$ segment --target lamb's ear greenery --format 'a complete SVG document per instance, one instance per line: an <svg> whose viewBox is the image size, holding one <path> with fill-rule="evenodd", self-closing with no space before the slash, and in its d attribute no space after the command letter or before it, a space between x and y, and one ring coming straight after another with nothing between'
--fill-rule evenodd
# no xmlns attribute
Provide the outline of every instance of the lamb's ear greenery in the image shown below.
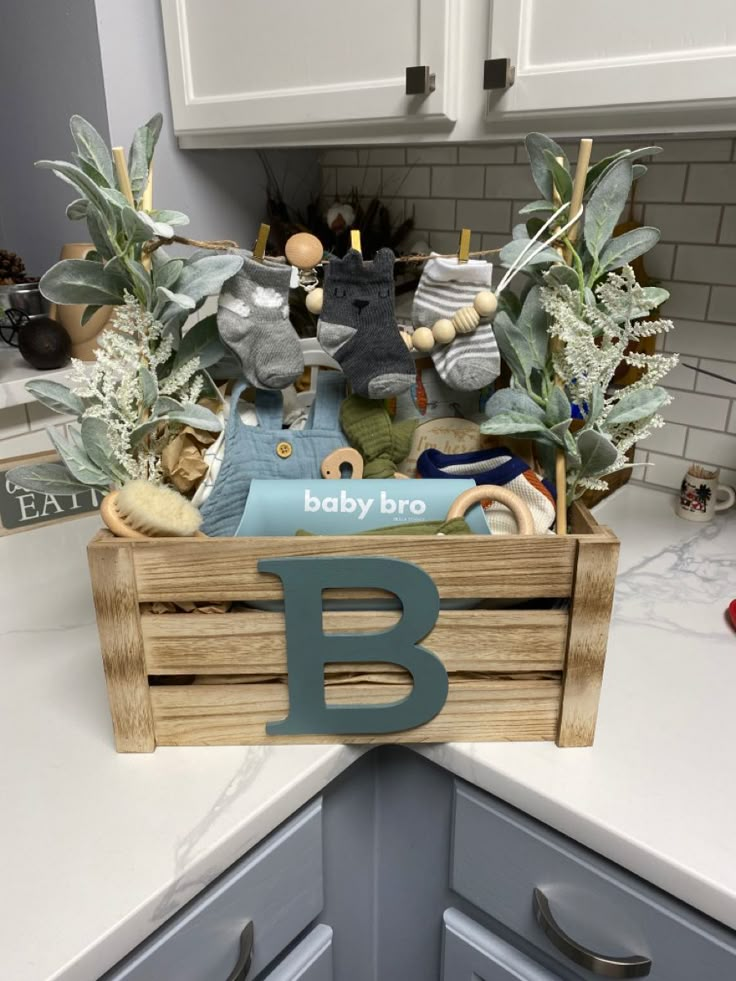
<svg viewBox="0 0 736 981"><path fill-rule="evenodd" d="M139 475L130 469L136 458L130 450L140 443L154 460L163 434L188 426L213 432L221 430L221 418L197 402L203 397L222 399L206 369L224 356L213 316L198 323L181 338L182 325L243 266L242 256L198 250L185 258L170 258L160 246L149 254L145 245L173 239L175 226L188 224L188 216L177 210L143 210L143 201L162 124L162 114L156 114L135 132L127 159L133 202L124 196L111 151L95 127L79 115L72 116L70 127L75 146L72 162L57 160L38 161L37 167L50 170L75 190L75 198L66 209L69 219L86 222L93 248L84 259L64 260L51 267L40 280L41 293L53 303L84 305L83 324L104 307L131 304L144 320L153 346L128 364L128 380L138 388L119 402L103 394L104 358L122 364L122 344L134 345L134 330L118 336L118 348L102 346L93 370L98 372L98 382L71 389L60 383L40 379L27 383L28 391L51 410L76 417L77 423L49 434L62 462L15 468L9 478L25 490L68 496L92 487L102 491ZM122 427L108 427L105 411L121 411L123 402L132 415ZM158 472L154 466L148 477L155 480Z"/></svg>
<svg viewBox="0 0 736 981"><path fill-rule="evenodd" d="M485 406L489 419L480 426L483 432L531 439L547 478L555 480L555 454L562 450L566 459L570 500L589 488L600 488L602 476L628 465L626 450L663 422L658 414L671 397L657 383L676 362L676 356L629 354L628 344L670 329L669 321L643 320L668 298L667 290L637 284L629 263L651 250L660 237L656 228L640 227L615 235L630 196L633 182L647 171L642 161L660 152L659 146L619 150L590 165L586 175L583 218L574 245L562 239L572 260L568 266L551 247L543 247L524 268L527 290L523 302L507 289L501 295L494 330L501 355L511 371L511 388L496 392ZM571 199L574 172L562 147L544 134L532 133L526 139L532 177L542 197L519 209L527 224L515 225L512 238L500 252L499 263L507 268L518 259L537 230L562 203ZM641 371L639 382L621 392L610 388L616 366L622 362ZM558 337L561 343L553 351L550 336Z"/></svg>

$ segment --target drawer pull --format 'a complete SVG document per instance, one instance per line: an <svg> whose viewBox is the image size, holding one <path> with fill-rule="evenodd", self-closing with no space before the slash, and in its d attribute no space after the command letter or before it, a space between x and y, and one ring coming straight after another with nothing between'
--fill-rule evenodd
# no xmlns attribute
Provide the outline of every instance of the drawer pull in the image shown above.
<svg viewBox="0 0 736 981"><path fill-rule="evenodd" d="M245 981L251 965L253 948L254 932L252 921L248 921L243 929L240 939L240 949L237 962L233 970L228 976L226 981Z"/></svg>
<svg viewBox="0 0 736 981"><path fill-rule="evenodd" d="M534 888L533 905L535 917L545 934L558 950L575 963L599 976L619 979L644 977L649 975L652 967L652 962L649 958L636 956L621 958L605 957L579 944L563 931L554 919L547 898L540 889Z"/></svg>

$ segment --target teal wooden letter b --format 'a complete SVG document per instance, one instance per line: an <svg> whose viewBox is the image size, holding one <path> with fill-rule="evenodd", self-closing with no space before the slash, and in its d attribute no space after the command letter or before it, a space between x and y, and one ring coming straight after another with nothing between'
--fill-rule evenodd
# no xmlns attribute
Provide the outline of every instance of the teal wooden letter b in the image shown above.
<svg viewBox="0 0 736 981"><path fill-rule="evenodd" d="M283 721L266 723L266 732L272 735L324 734L358 735L397 732L424 724L437 715L445 704L448 688L447 672L438 657L417 643L435 627L440 606L438 592L432 579L414 564L389 558L329 558L288 558L259 561L259 571L277 575L283 583L287 647L289 714ZM411 674L414 688L403 700L385 705L326 705L324 688L324 664L335 662L385 662L398 664ZM395 594L403 606L401 620L388 630L366 634L324 634L322 622L322 590L340 588L379 588Z"/></svg>

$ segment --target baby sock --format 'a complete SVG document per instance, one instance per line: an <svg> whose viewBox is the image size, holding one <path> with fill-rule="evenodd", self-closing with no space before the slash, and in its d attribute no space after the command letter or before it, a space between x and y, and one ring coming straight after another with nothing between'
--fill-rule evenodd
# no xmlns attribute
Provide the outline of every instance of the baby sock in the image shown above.
<svg viewBox="0 0 736 981"><path fill-rule="evenodd" d="M432 257L426 263L415 294L412 315L414 326L432 327L437 320L443 318L451 319L460 308L471 306L478 291L491 289L492 264L480 260L471 260L462 264L455 259ZM460 391L475 391L487 386L498 377L500 370L500 356L491 324L482 320L476 330L468 334L457 334L449 345L436 345L431 355L438 373L450 388Z"/></svg>
<svg viewBox="0 0 736 981"><path fill-rule="evenodd" d="M555 519L555 494L553 486L535 473L524 460L511 454L505 447L462 454L444 454L434 449L428 449L419 456L417 463L418 476L427 479L467 477L474 479L477 485L487 484L506 487L523 499L532 513L536 534L546 534ZM516 522L509 510L498 502L483 505L486 521L492 534L515 534L517 530Z"/></svg>
<svg viewBox="0 0 736 981"><path fill-rule="evenodd" d="M284 264L267 261L257 262L248 253L238 252L244 259L244 265L238 273L225 283L219 299L217 321L221 340L237 359L247 382L256 388L279 390L285 388L297 379L304 369L303 353L299 339L289 319L288 294L292 268Z"/></svg>
<svg viewBox="0 0 736 981"><path fill-rule="evenodd" d="M412 359L398 331L394 309L393 255L389 249L381 249L372 262L364 262L359 252L352 250L342 259L330 259L325 271L323 307L318 326L317 337L324 350L338 361L354 392L367 398L380 399L396 395L408 389L414 381L415 374Z"/></svg>

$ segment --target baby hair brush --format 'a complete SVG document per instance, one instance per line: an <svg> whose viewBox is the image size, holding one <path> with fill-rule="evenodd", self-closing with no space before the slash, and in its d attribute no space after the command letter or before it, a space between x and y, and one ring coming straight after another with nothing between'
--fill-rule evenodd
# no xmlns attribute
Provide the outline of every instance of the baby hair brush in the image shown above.
<svg viewBox="0 0 736 981"><path fill-rule="evenodd" d="M106 495L100 506L100 514L108 528L118 537L145 539L153 537L206 537L198 530L203 518L197 508L175 490L150 483L144 480L135 480L126 484L119 490Z"/></svg>

